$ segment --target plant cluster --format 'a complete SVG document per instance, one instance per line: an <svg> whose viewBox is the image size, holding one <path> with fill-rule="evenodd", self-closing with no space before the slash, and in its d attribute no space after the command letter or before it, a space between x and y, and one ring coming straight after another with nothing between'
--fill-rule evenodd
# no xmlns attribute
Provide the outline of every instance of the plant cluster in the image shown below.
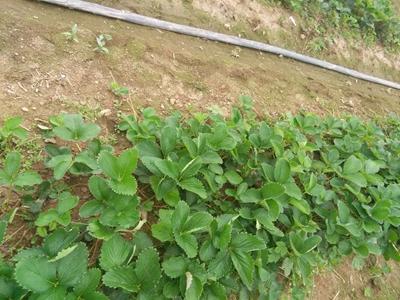
<svg viewBox="0 0 400 300"><path fill-rule="evenodd" d="M71 39L76 42L80 42L79 41L77 34L77 24L74 24L74 25L71 30L70 32L62 32L62 33L67 39Z"/></svg>
<svg viewBox="0 0 400 300"><path fill-rule="evenodd" d="M108 48L105 47L106 43L106 41L110 41L112 38L112 36L108 34L102 33L100 35L96 37L96 39L97 47L93 48L93 51L101 51L107 54L109 54L109 52Z"/></svg>
<svg viewBox="0 0 400 300"><path fill-rule="evenodd" d="M6 261L0 259L0 299L21 298L29 294L31 299L224 299L233 294L242 299L278 299L287 279L293 284L290 292L294 299L305 299L315 269L332 264L345 256L354 255L355 266L362 264L362 259L374 254L400 261L397 243L399 239L400 213L400 120L395 115L366 122L353 116L341 118L321 117L305 113L294 116L289 114L276 121L256 119L251 99L241 96L241 107L233 109L231 117L226 120L217 113L195 113L191 119L176 111L163 120L151 108L143 109L141 118L125 115L119 126L133 146L116 155L113 148L95 139L101 129L95 124L85 123L80 115L62 115L50 118L51 130L47 133L71 146L46 145L46 167L53 170L53 178L44 181L37 173L20 173L18 154L10 152L0 172L0 184L11 188L20 187L22 204L34 213L32 219L44 242L39 246L26 249ZM92 199L83 204L67 187L56 183L66 176L87 176ZM99 256L91 254L96 262L95 268L90 264L88 246L98 240L103 240ZM16 210L12 210L0 220L0 244ZM51 198L57 202L46 210L36 200L46 201ZM79 209L79 218L72 218L75 207Z"/></svg>
<svg viewBox="0 0 400 300"><path fill-rule="evenodd" d="M361 30L363 39L368 41L377 39L389 47L396 48L400 47L400 19L395 13L393 6L389 0L349 0L345 1L341 0L321 0L317 1L305 0L279 0L294 11L301 13L311 20L311 24L315 24L314 28L304 28L305 33L316 35L316 39L321 45L322 39L333 24L337 29L343 26ZM315 23L316 16L322 13L324 18ZM326 48L325 42L321 48Z"/></svg>

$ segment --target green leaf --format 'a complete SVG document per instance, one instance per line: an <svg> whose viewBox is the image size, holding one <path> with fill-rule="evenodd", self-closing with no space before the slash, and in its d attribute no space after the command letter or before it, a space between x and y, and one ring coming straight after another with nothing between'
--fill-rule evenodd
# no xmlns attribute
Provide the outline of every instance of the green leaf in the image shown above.
<svg viewBox="0 0 400 300"><path fill-rule="evenodd" d="M159 177L163 177L164 175L158 168L155 164L158 160L160 160L159 158L147 156L141 157L141 159L142 162L149 171L153 174Z"/></svg>
<svg viewBox="0 0 400 300"><path fill-rule="evenodd" d="M236 185L240 184L243 180L243 179L237 172L230 170L228 170L228 171L224 173L224 175L231 184Z"/></svg>
<svg viewBox="0 0 400 300"><path fill-rule="evenodd" d="M263 200L263 196L260 190L252 188L250 189L249 189L242 194L240 196L240 201L246 203L257 203Z"/></svg>
<svg viewBox="0 0 400 300"><path fill-rule="evenodd" d="M170 206L175 207L176 207L179 202L181 200L179 191L175 185L175 183L174 182L174 186L164 197L164 202Z"/></svg>
<svg viewBox="0 0 400 300"><path fill-rule="evenodd" d="M166 126L162 128L160 142L162 152L165 158L171 152L176 149L175 148L177 141L177 132L175 128L170 126Z"/></svg>
<svg viewBox="0 0 400 300"><path fill-rule="evenodd" d="M44 249L49 256L52 257L56 256L58 253L67 247L76 240L79 234L79 230L76 228L72 229L69 231L67 231L63 228L57 228L54 232L46 237L44 243Z"/></svg>
<svg viewBox="0 0 400 300"><path fill-rule="evenodd" d="M221 249L227 246L231 240L231 236L232 226L229 224L225 224L223 227L218 229L214 236L213 240L213 244L216 248Z"/></svg>
<svg viewBox="0 0 400 300"><path fill-rule="evenodd" d="M197 175L201 167L203 162L202 158L198 157L196 157L187 163L180 171L180 179L187 179Z"/></svg>
<svg viewBox="0 0 400 300"><path fill-rule="evenodd" d="M381 223L389 217L391 211L390 210L391 205L390 201L381 200L376 203L371 211L371 216L372 218L380 223Z"/></svg>
<svg viewBox="0 0 400 300"><path fill-rule="evenodd" d="M232 266L231 253L226 250L228 249L225 249L220 251L214 259L210 262L208 270L209 274L212 274L218 279L224 276L230 271Z"/></svg>
<svg viewBox="0 0 400 300"><path fill-rule="evenodd" d="M23 120L24 119L20 116L14 116L16 117L11 117L4 121L4 127L10 130L15 129L19 127Z"/></svg>
<svg viewBox="0 0 400 300"><path fill-rule="evenodd" d="M280 183L284 184L289 179L291 171L291 168L289 163L286 159L282 158L280 158L277 162L275 166L274 173L275 180Z"/></svg>
<svg viewBox="0 0 400 300"><path fill-rule="evenodd" d="M176 278L181 276L184 275L187 269L188 265L187 261L182 257L171 257L171 258L163 262L162 265L164 271L166 275L172 278Z"/></svg>
<svg viewBox="0 0 400 300"><path fill-rule="evenodd" d="M273 139L270 140L270 141L272 145L275 152L276 157L278 158L283 156L284 151L283 147L281 143Z"/></svg>
<svg viewBox="0 0 400 300"><path fill-rule="evenodd" d="M107 286L115 288L122 288L130 292L138 292L140 287L140 283L135 271L132 267L128 267L124 266L125 267L120 267L110 270L103 275L103 283Z"/></svg>
<svg viewBox="0 0 400 300"><path fill-rule="evenodd" d="M63 161L59 163L54 167L54 178L57 180L59 180L63 178L66 173L70 168L72 166L72 162L70 161Z"/></svg>
<svg viewBox="0 0 400 300"><path fill-rule="evenodd" d="M362 162L357 158L353 155L351 155L346 161L344 164L343 169L343 173L347 175L353 174L359 172L362 168Z"/></svg>
<svg viewBox="0 0 400 300"><path fill-rule="evenodd" d="M84 123L82 116L77 114L73 115L64 115L64 126L57 127L53 129L54 134L58 137L65 140L70 141L87 140L93 138L99 134L101 129L98 125L92 124Z"/></svg>
<svg viewBox="0 0 400 300"><path fill-rule="evenodd" d="M93 201L89 201L83 204L80 209L79 214L82 218L87 218L94 215L98 214L102 212L106 206L100 201L96 200L91 200Z"/></svg>
<svg viewBox="0 0 400 300"><path fill-rule="evenodd" d="M65 257L73 251L77 246L78 245L74 245L72 246L62 250L53 258L47 261L51 262L54 262L59 260Z"/></svg>
<svg viewBox="0 0 400 300"><path fill-rule="evenodd" d="M143 141L138 143L136 146L139 152L139 157L141 158L145 156L155 157L158 158L162 158L162 155L160 149L156 143L152 141L150 141L146 140L148 141Z"/></svg>
<svg viewBox="0 0 400 300"><path fill-rule="evenodd" d="M156 198L159 200L163 199L169 193L175 188L176 190L176 183L172 178L166 177L159 180L156 186ZM153 176L152 179L155 183L155 180L159 178L157 178Z"/></svg>
<svg viewBox="0 0 400 300"><path fill-rule="evenodd" d="M365 163L364 168L366 173L372 175L372 174L376 174L380 170L380 166L378 164L371 160L367 160Z"/></svg>
<svg viewBox="0 0 400 300"><path fill-rule="evenodd" d="M204 261L210 260L216 256L218 252L216 247L213 245L211 240L206 240L201 246L199 252L199 257ZM228 242L229 244L229 241Z"/></svg>
<svg viewBox="0 0 400 300"><path fill-rule="evenodd" d="M316 247L318 246L318 245L322 240L322 238L320 236L316 235L313 236L305 240L302 248L301 251L303 254L306 253L310 252L312 250Z"/></svg>
<svg viewBox="0 0 400 300"><path fill-rule="evenodd" d="M0 185L5 186L9 186L12 184L11 180L12 182L12 177L6 174L4 170L0 169Z"/></svg>
<svg viewBox="0 0 400 300"><path fill-rule="evenodd" d="M40 175L34 171L28 170L22 172L15 177L14 182L13 182L15 186L31 186L42 183L42 179Z"/></svg>
<svg viewBox="0 0 400 300"><path fill-rule="evenodd" d="M243 233L238 233L240 234L235 234L232 238L231 245L230 243L230 248L234 249L238 251L245 252L260 250L262 250L266 248L266 243L256 237L249 234Z"/></svg>
<svg viewBox="0 0 400 300"><path fill-rule="evenodd" d="M110 186L115 192L126 195L135 195L137 186L136 180L132 176L132 174L136 168L137 164L138 154L138 149L127 149L121 153L121 155L117 158L107 151L101 151L98 158L98 165L107 176L111 178Z"/></svg>
<svg viewBox="0 0 400 300"><path fill-rule="evenodd" d="M103 239L107 240L111 238L114 234L114 231L110 228L101 224L99 220L100 219L94 218L89 221L88 228L89 231L92 236L99 239Z"/></svg>
<svg viewBox="0 0 400 300"><path fill-rule="evenodd" d="M59 215L55 209L51 209L47 211L40 214L37 219L35 223L36 226L46 226L50 223L55 220L59 217Z"/></svg>
<svg viewBox="0 0 400 300"><path fill-rule="evenodd" d="M191 233L199 230L209 225L213 219L213 218L209 213L203 212L198 212L189 218L189 219L184 225L181 232L184 233Z"/></svg>
<svg viewBox="0 0 400 300"><path fill-rule="evenodd" d="M161 222L154 225L152 225L152 233L153 237L154 237L161 241L161 242L172 241L174 240L174 238L172 230L171 225Z"/></svg>
<svg viewBox="0 0 400 300"><path fill-rule="evenodd" d="M182 139L184 145L188 151L191 157L194 158L196 155L197 157L197 146L195 142L190 138L189 137L183 136Z"/></svg>
<svg viewBox="0 0 400 300"><path fill-rule="evenodd" d="M168 281L164 286L163 291L163 295L167 298L174 298L178 296L180 292L180 282L176 281Z"/></svg>
<svg viewBox="0 0 400 300"><path fill-rule="evenodd" d="M161 276L161 269L159 263L159 258L156 249L152 248L147 248L140 253L136 262L136 269L137 277L141 285L140 288L140 292L146 292L155 289L157 283Z"/></svg>
<svg viewBox="0 0 400 300"><path fill-rule="evenodd" d="M399 251L393 243L388 243L386 250L384 253L384 256L386 260L392 259L397 262L400 262L400 253Z"/></svg>
<svg viewBox="0 0 400 300"><path fill-rule="evenodd" d="M337 206L338 206L339 219L342 224L346 224L349 220L350 216L350 213L348 208L342 201L338 200Z"/></svg>
<svg viewBox="0 0 400 300"><path fill-rule="evenodd" d="M178 185L184 189L194 193L201 197L201 198L205 199L207 196L206 192L202 183L196 178L193 177L191 178L184 179L178 182Z"/></svg>
<svg viewBox="0 0 400 300"><path fill-rule="evenodd" d="M61 259L57 263L57 272L60 284L67 287L74 287L78 282L81 277L76 274L82 274L86 272L87 265L88 261L88 251L83 243L79 243L77 247L73 249L71 253Z"/></svg>
<svg viewBox="0 0 400 300"><path fill-rule="evenodd" d="M309 215L310 213L310 209L309 205L307 201L303 199L293 199L289 200L289 203L300 210L302 212L305 214Z"/></svg>
<svg viewBox="0 0 400 300"><path fill-rule="evenodd" d="M299 256L303 248L304 242L303 244L303 239L295 232L291 232L289 236L290 244L293 251L296 256Z"/></svg>
<svg viewBox="0 0 400 300"><path fill-rule="evenodd" d="M86 273L84 273L74 288L74 291L76 295L81 296L90 292L94 291L98 285L101 278L101 273L100 269L95 268L91 268L93 269L89 269Z"/></svg>
<svg viewBox="0 0 400 300"><path fill-rule="evenodd" d="M356 247L354 246L353 248L355 253L360 256L364 258L367 258L369 255L369 251L368 247L364 244L360 244L362 245Z"/></svg>
<svg viewBox="0 0 400 300"><path fill-rule="evenodd" d="M230 251L233 264L235 268L238 272L244 284L248 286L251 286L253 282L254 262L252 258L248 253L236 250L231 250L233 251Z"/></svg>
<svg viewBox="0 0 400 300"><path fill-rule="evenodd" d="M342 224L340 225L347 229L348 232L352 235L356 237L360 237L361 235L361 231L359 227L355 224L350 223L346 224Z"/></svg>
<svg viewBox="0 0 400 300"><path fill-rule="evenodd" d="M132 247L128 245L128 243L118 234L114 234L112 238L104 242L101 249L101 253L99 261L102 268L106 271L125 265L132 251Z"/></svg>
<svg viewBox="0 0 400 300"><path fill-rule="evenodd" d="M5 221L0 221L0 245L3 242L4 234L7 228L7 222ZM1 260L0 258L0 262L1 264Z"/></svg>
<svg viewBox="0 0 400 300"><path fill-rule="evenodd" d="M218 282L214 281L208 286L208 287L206 291L208 292L206 295L207 298L205 299L212 300L227 300L227 292L224 286Z"/></svg>
<svg viewBox="0 0 400 300"><path fill-rule="evenodd" d="M15 269L15 276L18 283L23 287L27 289L36 293L43 293L52 289L57 281L56 276L56 264L48 262L46 257L26 257L18 262Z"/></svg>
<svg viewBox="0 0 400 300"><path fill-rule="evenodd" d="M28 139L28 134L27 130L26 130L23 128L16 128L12 130L11 134L17 137L22 140L24 140Z"/></svg>
<svg viewBox="0 0 400 300"><path fill-rule="evenodd" d="M216 152L212 151L207 151L201 155L202 160L204 164L222 164L223 162L220 156Z"/></svg>
<svg viewBox="0 0 400 300"><path fill-rule="evenodd" d="M137 187L137 183L136 179L131 176L127 177L125 177L120 180L116 181L114 180L110 180L109 185L114 192L119 194L126 195L135 195L136 193Z"/></svg>
<svg viewBox="0 0 400 300"><path fill-rule="evenodd" d="M59 198L59 202L56 208L56 210L58 213L60 215L70 210L75 207L78 203L79 201L79 197L77 196L66 195L64 196L60 196Z"/></svg>
<svg viewBox="0 0 400 300"><path fill-rule="evenodd" d="M170 161L164 160L157 160L159 161L155 161L155 164L158 168L163 174L168 176L175 180L178 180L180 174L178 165L175 163Z"/></svg>
<svg viewBox="0 0 400 300"><path fill-rule="evenodd" d="M202 294L203 289L203 285L199 279L191 274L190 272L186 272L186 291L185 295L187 300L195 300L199 299L201 294Z"/></svg>
<svg viewBox="0 0 400 300"><path fill-rule="evenodd" d="M299 269L303 279L303 282L306 282L307 278L311 275L311 266L309 262L305 259L303 257L299 257L297 261L297 263L298 269Z"/></svg>
<svg viewBox="0 0 400 300"><path fill-rule="evenodd" d="M197 254L197 242L196 238L192 234L188 234L186 233L182 234L176 229L173 230L173 231L175 239L177 243L185 252L189 258L194 258Z"/></svg>
<svg viewBox="0 0 400 300"><path fill-rule="evenodd" d="M363 174L359 173L353 173L351 174L343 176L348 180L360 186L361 187L366 187L368 184L366 179Z"/></svg>
<svg viewBox="0 0 400 300"><path fill-rule="evenodd" d="M172 215L171 220L171 224L172 228L177 229L180 231L182 230L189 217L190 209L190 208L186 202L182 201L180 201L176 207L175 210Z"/></svg>
<svg viewBox="0 0 400 300"><path fill-rule="evenodd" d="M261 189L262 194L264 199L268 199L275 198L282 196L286 190L285 186L279 183L266 183Z"/></svg>
<svg viewBox="0 0 400 300"><path fill-rule="evenodd" d="M11 176L15 176L18 172L20 168L21 162L21 155L17 152L10 152L12 153L8 154L6 159L4 163L4 170L7 175Z"/></svg>

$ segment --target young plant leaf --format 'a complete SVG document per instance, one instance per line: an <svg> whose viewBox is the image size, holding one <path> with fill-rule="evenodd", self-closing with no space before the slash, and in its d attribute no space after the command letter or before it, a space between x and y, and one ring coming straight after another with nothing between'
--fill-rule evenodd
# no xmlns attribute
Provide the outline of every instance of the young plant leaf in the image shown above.
<svg viewBox="0 0 400 300"><path fill-rule="evenodd" d="M192 192L196 194L202 198L205 199L207 196L206 192L202 183L196 178L193 177L191 178L184 179L178 182L178 185L182 188L188 191Z"/></svg>
<svg viewBox="0 0 400 300"><path fill-rule="evenodd" d="M282 158L280 158L277 162L275 166L274 173L275 180L279 183L284 184L289 179L291 171L291 168L289 163L286 159Z"/></svg>
<svg viewBox="0 0 400 300"><path fill-rule="evenodd" d="M243 180L243 179L237 172L230 170L229 170L225 172L224 175L229 182L234 185L239 185Z"/></svg>
<svg viewBox="0 0 400 300"><path fill-rule="evenodd" d="M346 161L344 164L343 169L343 173L347 175L358 173L362 168L362 162L357 158L353 155L351 155Z"/></svg>
<svg viewBox="0 0 400 300"><path fill-rule="evenodd" d="M101 151L98 160L98 165L102 170L110 179L110 187L117 193L125 195L135 195L137 186L137 182L132 176L132 174L136 168L138 159L138 149L127 149L117 158L110 153L106 151Z"/></svg>
<svg viewBox="0 0 400 300"><path fill-rule="evenodd" d="M84 123L83 119L81 115L76 114L74 115L66 115L63 117L64 125L62 126L56 127L52 130L56 136L62 139L69 141L82 141L87 140L93 138L99 134L101 129L97 124Z"/></svg>
<svg viewBox="0 0 400 300"><path fill-rule="evenodd" d="M285 193L286 189L285 186L279 183L267 183L261 188L261 192L264 199L268 199L277 198L281 196Z"/></svg>
<svg viewBox="0 0 400 300"><path fill-rule="evenodd" d="M231 251L230 251L233 264L235 268L238 272L240 277L245 285L250 286L252 285L253 281L254 264L254 260L252 258L248 253L237 250L233 250Z"/></svg>
<svg viewBox="0 0 400 300"><path fill-rule="evenodd" d="M178 164L175 163L171 161L163 160L157 160L159 161L155 161L155 164L158 168L163 174L168 176L175 180L178 180L180 173L179 169Z"/></svg>
<svg viewBox="0 0 400 300"><path fill-rule="evenodd" d="M240 196L240 201L246 203L257 203L263 200L263 196L261 191L257 189L252 188L250 189L249 189L242 194Z"/></svg>
<svg viewBox="0 0 400 300"><path fill-rule="evenodd" d="M147 156L154 157L162 159L163 158L162 155L161 151L159 147L156 143L152 141L147 140L145 141L139 142L136 146L139 152L139 157L141 158Z"/></svg>
<svg viewBox="0 0 400 300"><path fill-rule="evenodd" d="M244 233L240 233L234 235L230 244L230 247L238 251L247 252L251 251L262 250L266 248L266 243L256 237L249 234Z"/></svg>
<svg viewBox="0 0 400 300"><path fill-rule="evenodd" d="M18 262L15 269L15 274L17 282L23 287L28 290L32 291L36 293L44 293L48 291L53 289L57 281L57 273L56 264L48 262L46 257L26 257Z"/></svg>
<svg viewBox="0 0 400 300"><path fill-rule="evenodd" d="M171 225L161 222L154 225L152 225L152 236L156 238L162 242L172 241L174 240L174 236L173 234Z"/></svg>
<svg viewBox="0 0 400 300"><path fill-rule="evenodd" d="M171 257L171 258L163 262L162 265L163 269L167 276L168 276L172 278L177 278L184 275L187 270L188 264L187 260L185 258L181 257Z"/></svg>
<svg viewBox="0 0 400 300"><path fill-rule="evenodd" d="M183 166L183 168L180 168L180 176L179 174L180 179L187 179L197 175L201 167L203 162L202 158L198 157L196 157Z"/></svg>
<svg viewBox="0 0 400 300"><path fill-rule="evenodd" d="M42 183L42 179L39 174L34 171L30 170L26 170L18 174L15 178L13 182L14 185L17 186L23 187L24 186L31 186Z"/></svg>
<svg viewBox="0 0 400 300"><path fill-rule="evenodd" d="M175 150L175 148L177 141L177 133L176 128L170 126L166 126L162 128L160 142L162 152L165 158L166 157L167 157L169 153Z"/></svg>
<svg viewBox="0 0 400 300"><path fill-rule="evenodd" d="M89 293L94 291L98 285L101 278L101 273L100 269L95 268L91 268L93 269L89 269L86 273L84 273L74 288L74 294L78 296L82 296L87 295ZM100 296L95 294L96 298L94 299L103 299L101 298L97 298ZM100 294L106 299L107 299L104 295Z"/></svg>
<svg viewBox="0 0 400 300"><path fill-rule="evenodd" d="M114 234L112 238L104 242L101 250L101 254L99 260L100 265L103 270L107 271L126 265L129 257L132 253L133 248L118 234Z"/></svg>

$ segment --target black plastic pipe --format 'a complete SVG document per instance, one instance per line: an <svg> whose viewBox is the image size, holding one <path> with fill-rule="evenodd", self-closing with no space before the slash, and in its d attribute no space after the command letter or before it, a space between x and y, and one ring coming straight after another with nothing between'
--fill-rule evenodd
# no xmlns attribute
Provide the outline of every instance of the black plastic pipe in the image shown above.
<svg viewBox="0 0 400 300"><path fill-rule="evenodd" d="M400 84L379 78L364 74L354 70L346 68L327 62L281 48L258 42L233 36L196 28L156 19L129 12L119 10L93 3L77 0L41 0L41 1L87 12L107 17L118 19L132 23L161 29L192 36L216 41L253 49L275 54L313 65L347 75L360 79L379 84L400 90Z"/></svg>

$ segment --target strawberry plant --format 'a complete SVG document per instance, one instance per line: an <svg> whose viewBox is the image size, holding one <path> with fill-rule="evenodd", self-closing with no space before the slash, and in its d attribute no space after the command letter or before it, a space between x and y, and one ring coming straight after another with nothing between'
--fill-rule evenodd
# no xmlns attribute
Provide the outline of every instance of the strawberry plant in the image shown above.
<svg viewBox="0 0 400 300"><path fill-rule="evenodd" d="M251 98L241 96L241 106L233 108L231 118L223 119L215 108L209 113L197 113L191 118L183 118L179 111L162 120L152 108L143 109L141 117L125 116L119 126L133 146L115 156L113 148L96 140L100 127L86 122L78 115L63 115L51 118L52 129L48 132L63 141L64 146L47 145L46 166L53 169L53 178L44 181L33 171L20 171L20 157L18 153L9 154L0 173L1 183L11 190L31 190L30 194L21 196L25 205L35 212L33 224L43 239L42 245L24 250L6 261L0 260L0 296L7 298L28 296L37 299L104 299L108 297L122 299L228 299L232 294L247 299L278 299L284 287L277 278L280 271L294 285L289 291L294 299L305 299L312 282L313 270L349 255L353 255L353 266L361 266L364 258L372 254L399 261L400 191L399 120L396 114L366 122L353 116L321 117L303 112L295 116L288 114L275 121L258 119L252 110ZM67 175L73 177L88 177L87 184L92 197L86 201L78 198L69 187L57 182ZM12 210L0 220L0 243L16 211ZM51 208L34 204L37 199L45 202L48 198L56 200ZM100 254L92 253L93 244L100 249ZM73 212L79 207L79 215Z"/></svg>

